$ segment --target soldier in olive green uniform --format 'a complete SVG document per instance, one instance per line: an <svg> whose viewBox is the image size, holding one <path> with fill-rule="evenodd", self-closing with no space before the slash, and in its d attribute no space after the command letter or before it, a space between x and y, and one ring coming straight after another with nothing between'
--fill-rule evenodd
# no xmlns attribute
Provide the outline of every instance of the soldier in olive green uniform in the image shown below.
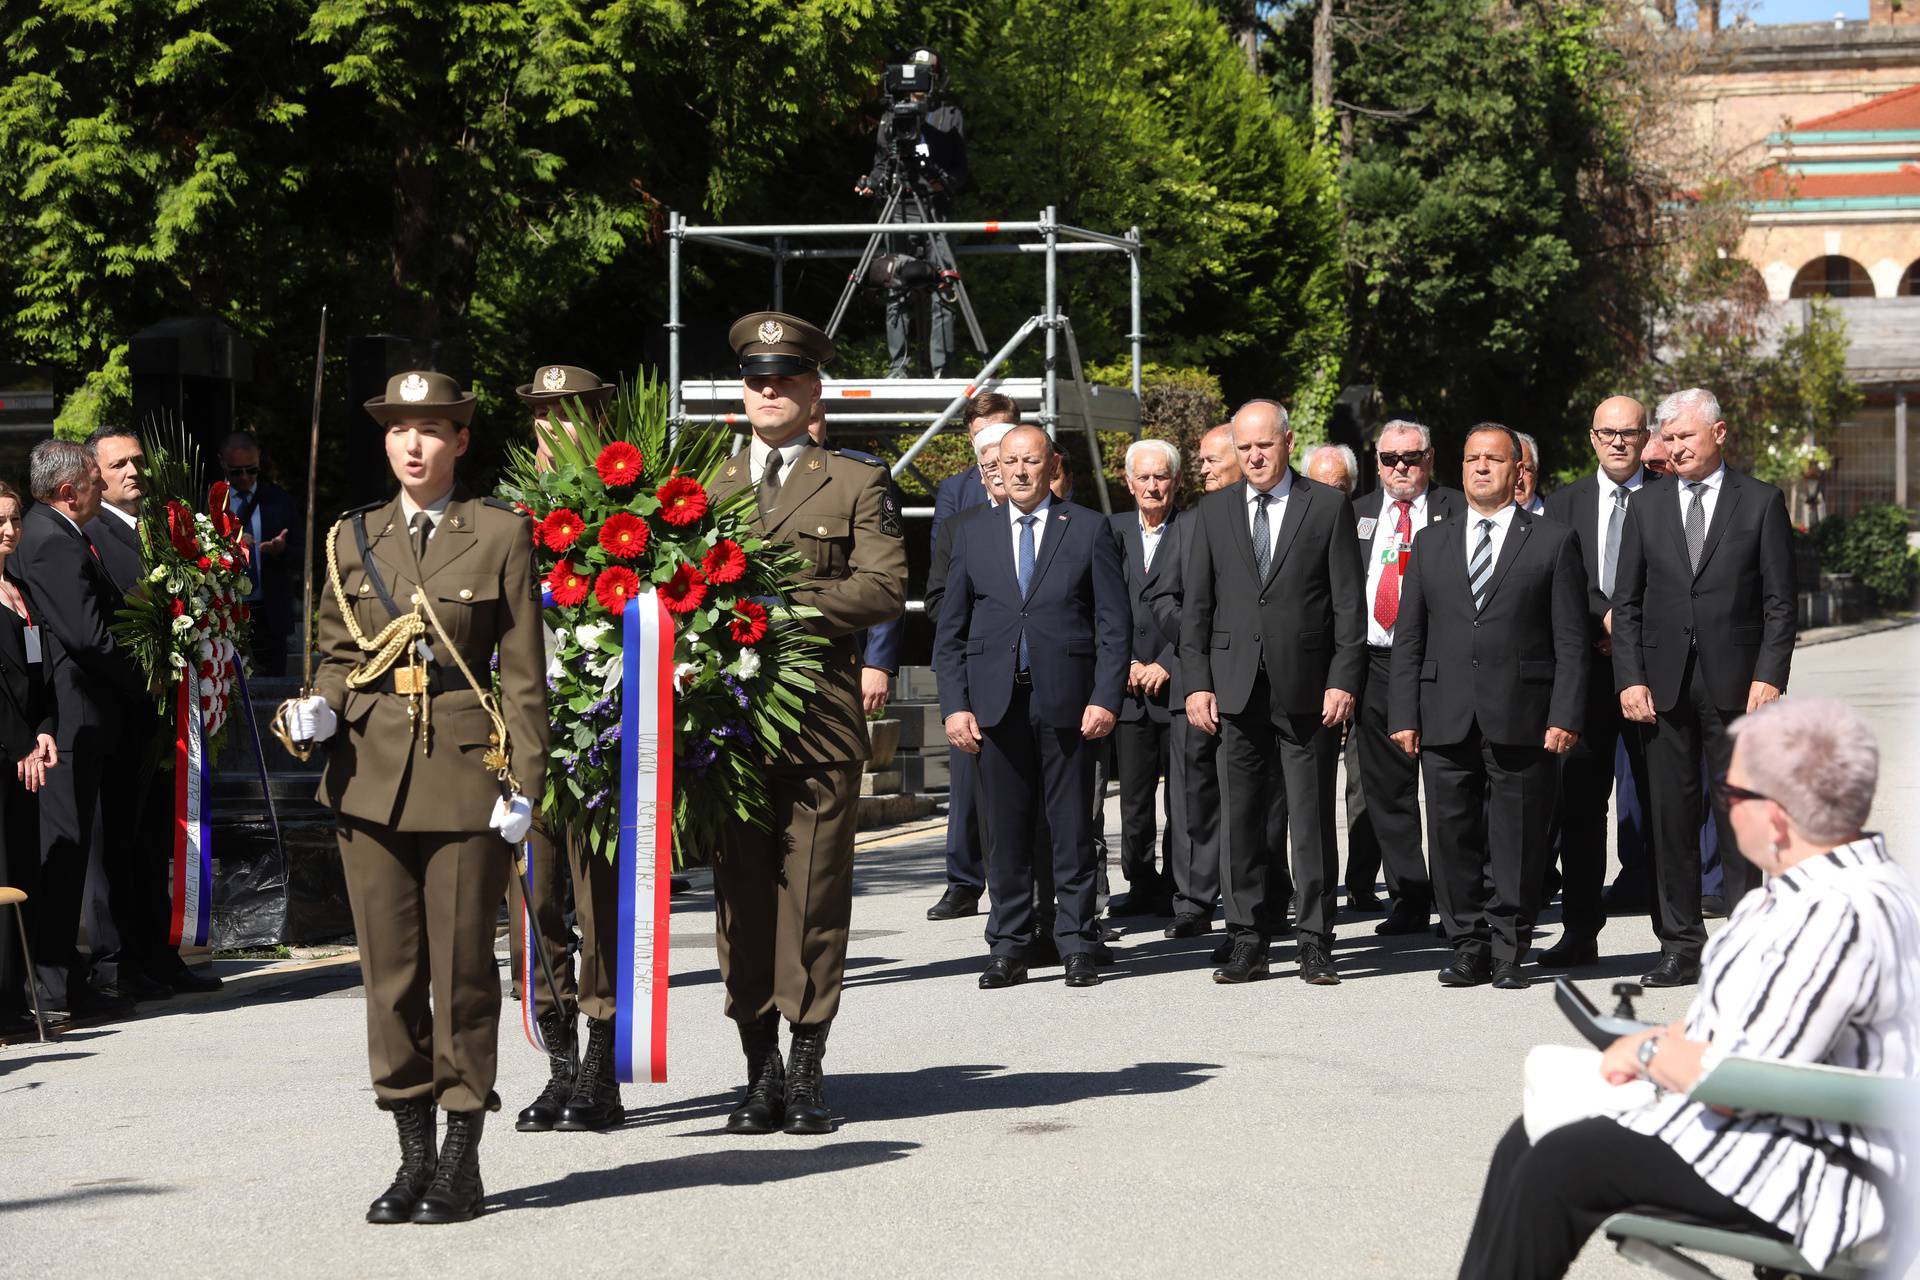
<svg viewBox="0 0 1920 1280"><path fill-rule="evenodd" d="M521 999L532 999L550 1059L550 1080L541 1094L517 1115L516 1128L522 1132L604 1130L622 1124L625 1112L613 1066L618 884L611 861L593 852L582 839L568 838L564 863L554 839L537 828L529 837L528 850L534 897L534 933L565 1004L558 1010L542 970L536 965L531 992L522 991ZM539 466L550 467L548 432L570 428L564 416L577 401L589 414L601 414L616 389L585 368L550 364L537 370L531 382L518 388L517 395L532 410ZM519 926L522 890L518 875L509 885L513 971L517 979L524 971L523 940ZM570 867L576 915L581 935L579 975L576 983L565 916L564 866ZM576 1007L588 1017L588 1042L584 1060L576 1053Z"/></svg>
<svg viewBox="0 0 1920 1280"><path fill-rule="evenodd" d="M386 429L386 453L402 488L397 498L348 513L328 536L328 584L321 597L316 695L290 702L283 713L295 741L332 739L320 797L334 808L366 989L370 1067L378 1105L396 1116L404 1160L391 1188L368 1209L369 1222L452 1222L474 1217L483 1197L477 1153L484 1114L500 1105L493 1092L501 990L493 949L497 914L517 846L532 819L528 795L540 795L548 737L540 605L527 518L506 504L473 497L455 484L454 462L467 446L473 399L442 373L415 371L396 376L366 408ZM434 1154L435 1104L447 1112L445 1144ZM489 669L497 654L499 695L491 693Z"/></svg>
<svg viewBox="0 0 1920 1280"><path fill-rule="evenodd" d="M752 444L727 462L714 486L717 497L751 486L758 492L757 533L790 544L812 563L791 584L792 603L820 610L807 626L832 639L796 732L788 731L766 769L774 814L772 831L733 824L714 859L719 961L726 988L726 1013L738 1022L750 1073L746 1100L726 1121L731 1133L825 1133L833 1128L820 1077L828 1026L838 1010L847 947L860 773L869 751L860 687L860 632L902 614L908 563L887 469L813 444L805 428L821 391L818 368L834 355L831 341L813 325L781 313L761 312L734 323L728 339L739 357ZM792 1026L791 1060L783 1062L777 1035L782 1015Z"/></svg>

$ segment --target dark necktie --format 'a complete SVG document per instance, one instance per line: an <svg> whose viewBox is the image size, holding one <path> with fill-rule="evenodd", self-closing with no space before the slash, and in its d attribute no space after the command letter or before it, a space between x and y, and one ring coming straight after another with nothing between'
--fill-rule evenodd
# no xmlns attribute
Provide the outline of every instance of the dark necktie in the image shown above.
<svg viewBox="0 0 1920 1280"><path fill-rule="evenodd" d="M1706 523L1703 498L1706 487L1705 482L1691 482L1686 485L1690 498L1685 517L1684 533L1692 571L1697 574L1700 565L1705 536Z"/></svg>
<svg viewBox="0 0 1920 1280"><path fill-rule="evenodd" d="M1602 594L1611 597L1614 587L1619 553L1628 499L1628 493L1623 486L1616 486L1613 492L1613 505L1608 518L1600 580Z"/></svg>
<svg viewBox="0 0 1920 1280"><path fill-rule="evenodd" d="M759 507L763 516L770 512L777 503L780 491L783 456L779 449L770 450L759 488Z"/></svg>
<svg viewBox="0 0 1920 1280"><path fill-rule="evenodd" d="M428 541L432 531L432 518L427 512L422 511L415 514L410 522L413 536L414 549L417 560L423 563L426 556Z"/></svg>
<svg viewBox="0 0 1920 1280"><path fill-rule="evenodd" d="M1493 568L1492 532L1495 522L1488 517L1478 521L1479 537L1469 564L1470 586L1477 612L1483 607Z"/></svg>
<svg viewBox="0 0 1920 1280"><path fill-rule="evenodd" d="M1263 584L1269 574L1272 552L1270 528L1267 507L1273 499L1271 493L1258 493L1255 498L1256 508L1252 523L1252 534L1253 548L1258 575Z"/></svg>
<svg viewBox="0 0 1920 1280"><path fill-rule="evenodd" d="M1038 518L1030 513L1017 518L1021 527L1019 536L1017 562L1017 574L1018 584L1023 600L1029 592L1036 562L1035 527ZM1024 628L1022 628L1018 643L1018 669L1023 671L1029 669L1029 650Z"/></svg>

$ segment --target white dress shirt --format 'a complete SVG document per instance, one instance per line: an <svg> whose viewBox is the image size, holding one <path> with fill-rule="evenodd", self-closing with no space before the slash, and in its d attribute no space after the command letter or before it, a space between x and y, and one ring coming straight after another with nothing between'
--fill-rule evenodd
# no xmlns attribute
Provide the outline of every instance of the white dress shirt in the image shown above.
<svg viewBox="0 0 1920 1280"><path fill-rule="evenodd" d="M802 431L792 440L777 448L781 458L779 480L782 487L789 478L799 453L812 443L811 437ZM755 435L750 446L750 482L757 487L763 480L768 458L776 451Z"/></svg>
<svg viewBox="0 0 1920 1280"><path fill-rule="evenodd" d="M138 524L138 517L129 513L110 503L103 502L101 508L103 514L110 513L118 518L130 528L137 530Z"/></svg>
<svg viewBox="0 0 1920 1280"><path fill-rule="evenodd" d="M1543 498L1536 492L1522 509L1532 515L1542 515L1546 512Z"/></svg>
<svg viewBox="0 0 1920 1280"><path fill-rule="evenodd" d="M1701 481L1706 486L1700 495L1704 519L1703 528L1710 529L1719 494L1727 471L1723 462L1715 471ZM1688 487L1690 482L1675 474L1675 478L1683 530L1685 525L1686 512L1694 499Z"/></svg>
<svg viewBox="0 0 1920 1280"><path fill-rule="evenodd" d="M1407 549L1398 546L1396 500L1383 493L1380 515L1374 527L1366 567L1365 605L1368 629L1368 645L1378 647L1391 647L1394 631L1381 627L1374 613L1374 605L1389 556L1397 559L1402 551L1411 549L1411 536L1426 526L1429 490L1424 490L1409 502L1409 543Z"/></svg>
<svg viewBox="0 0 1920 1280"><path fill-rule="evenodd" d="M1158 526L1148 526L1143 518L1140 523L1143 558L1143 577L1151 575L1156 552L1169 525L1169 520L1163 519Z"/></svg>
<svg viewBox="0 0 1920 1280"><path fill-rule="evenodd" d="M1293 473L1289 467L1284 468L1277 482L1267 491L1258 490L1249 482L1246 489L1246 516L1250 539L1259 508L1258 499L1263 491L1275 499L1267 505L1268 541L1268 561L1271 566L1292 485Z"/></svg>
<svg viewBox="0 0 1920 1280"><path fill-rule="evenodd" d="M1604 560L1608 529L1613 508L1615 489L1625 489L1629 495L1636 493L1645 484L1646 474L1642 466L1623 484L1615 484L1602 469L1595 472L1598 485L1597 521L1595 546L1601 548L1601 555L1596 560L1596 565Z"/></svg>
<svg viewBox="0 0 1920 1280"><path fill-rule="evenodd" d="M401 504L405 527L409 537L411 537L414 516L424 511L429 519L428 541L435 534L445 516L452 492L451 487L447 492L423 508L414 502L403 488L401 495Z"/></svg>
<svg viewBox="0 0 1920 1280"><path fill-rule="evenodd" d="M1017 578L1021 532L1020 517L1029 514L1037 517L1033 527L1033 538L1036 563L1047 526L1047 519L1053 500L1049 493L1042 498L1040 504L1031 512L1022 512L1016 504L1010 501L1004 505L1009 514L1009 524L1014 563Z"/></svg>
<svg viewBox="0 0 1920 1280"><path fill-rule="evenodd" d="M1486 516L1468 506L1465 515L1466 536L1465 545L1466 562L1470 571L1474 555L1481 533L1480 527L1482 520L1492 520L1491 538L1492 564L1497 567L1500 562L1504 541L1518 507L1510 502L1494 515Z"/></svg>

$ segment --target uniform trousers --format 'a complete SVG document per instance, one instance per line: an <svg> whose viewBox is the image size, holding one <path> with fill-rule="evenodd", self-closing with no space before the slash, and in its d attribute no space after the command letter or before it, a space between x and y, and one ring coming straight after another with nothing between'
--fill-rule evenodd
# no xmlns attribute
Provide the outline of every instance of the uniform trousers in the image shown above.
<svg viewBox="0 0 1920 1280"><path fill-rule="evenodd" d="M1367 861L1365 844L1357 851L1351 842L1345 882L1350 890L1372 890L1376 872L1384 866L1388 895L1424 911L1433 896L1432 879L1422 845L1418 763L1393 742L1388 730L1391 648L1370 646L1367 675L1351 734L1357 740L1350 761L1357 755L1368 830L1372 838L1373 859Z"/></svg>
<svg viewBox="0 0 1920 1280"><path fill-rule="evenodd" d="M400 1103L433 1098L444 1111L496 1109L495 1082L501 988L494 951L496 914L511 870L511 850L495 833L395 831L341 815L337 833L353 912L365 987L371 1077L379 1105L389 1110Z"/></svg>
<svg viewBox="0 0 1920 1280"><path fill-rule="evenodd" d="M1322 724L1319 714L1277 715L1269 710L1269 678L1263 669L1256 677L1245 711L1220 718L1218 762L1225 816L1223 855L1223 897L1229 933L1270 939L1284 927L1289 903L1284 890L1288 848L1271 834L1271 792L1277 788L1285 797L1297 932L1330 941L1333 933L1339 868L1335 816L1339 742L1336 730Z"/></svg>
<svg viewBox="0 0 1920 1280"><path fill-rule="evenodd" d="M1493 743L1485 739L1476 723L1460 743L1420 744L1419 764L1425 784L1436 897L1449 941L1458 954L1521 963L1530 944L1532 925L1541 898L1548 857L1547 837L1558 788L1558 758L1539 745Z"/></svg>
<svg viewBox="0 0 1920 1280"><path fill-rule="evenodd" d="M533 933L540 952L544 954L569 1014L580 1004L565 910L571 857L563 860L558 844L546 833L535 827L528 835L527 858L534 888ZM516 998L527 999L523 979L527 973L523 913L527 897L517 865L507 885L512 985ZM542 1018L554 1012L553 993L537 958L531 976L536 1015ZM576 910L585 913L576 898Z"/></svg>
<svg viewBox="0 0 1920 1280"><path fill-rule="evenodd" d="M1631 1131L1609 1118L1590 1118L1559 1128L1530 1145L1523 1122L1516 1120L1496 1147L1459 1275L1461 1280L1550 1280L1565 1274L1588 1239L1611 1213L1639 1205L1655 1206L1714 1223L1781 1236L1778 1231L1713 1188L1664 1141Z"/></svg>
<svg viewBox="0 0 1920 1280"><path fill-rule="evenodd" d="M840 762L808 766L770 766L766 771L772 825L767 829L740 822L729 824L714 860L718 960L726 992L725 1015L739 1022L752 1022L775 1008L793 1025L829 1023L837 1013L844 977L852 900L853 845L857 827L860 762Z"/></svg>

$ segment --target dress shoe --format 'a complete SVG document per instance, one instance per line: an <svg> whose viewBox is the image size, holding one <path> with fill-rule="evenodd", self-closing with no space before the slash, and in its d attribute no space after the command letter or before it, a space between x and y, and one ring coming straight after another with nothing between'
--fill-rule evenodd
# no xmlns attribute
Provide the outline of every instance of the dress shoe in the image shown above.
<svg viewBox="0 0 1920 1280"><path fill-rule="evenodd" d="M560 1111L554 1125L555 1130L575 1132L603 1131L619 1127L625 1120L625 1111L614 1069L614 1025L612 1020L587 1018L588 1041L571 1094Z"/></svg>
<svg viewBox="0 0 1920 1280"><path fill-rule="evenodd" d="M430 1098L399 1103L392 1108L402 1153L402 1162L389 1188L368 1207L366 1221L376 1224L397 1224L409 1222L415 1206L434 1178L438 1161L434 1146L436 1109Z"/></svg>
<svg viewBox="0 0 1920 1280"><path fill-rule="evenodd" d="M1700 913L1703 919L1723 919L1729 915L1728 900L1724 895L1702 895L1700 902Z"/></svg>
<svg viewBox="0 0 1920 1280"><path fill-rule="evenodd" d="M1560 942L1542 952L1537 959L1541 968L1566 969L1593 965L1598 962L1597 944L1589 941L1584 941L1564 936Z"/></svg>
<svg viewBox="0 0 1920 1280"><path fill-rule="evenodd" d="M979 893L957 886L949 886L939 901L926 911L926 918L931 921L942 921L978 915Z"/></svg>
<svg viewBox="0 0 1920 1280"><path fill-rule="evenodd" d="M1174 939L1196 937L1209 933L1213 928L1211 918L1191 913L1184 913L1175 917L1174 922L1163 931L1163 938Z"/></svg>
<svg viewBox="0 0 1920 1280"><path fill-rule="evenodd" d="M1379 897L1370 890L1361 890L1348 888L1346 894L1346 904L1349 910L1359 913L1373 913L1382 910L1382 903Z"/></svg>
<svg viewBox="0 0 1920 1280"><path fill-rule="evenodd" d="M756 1020L739 1024L739 1034L748 1065L749 1079L742 1105L729 1114L725 1126L727 1133L752 1135L769 1134L778 1130L784 1118L786 1091L786 1074L778 1040L779 1020L777 1012L771 1012Z"/></svg>
<svg viewBox="0 0 1920 1280"><path fill-rule="evenodd" d="M550 1059L550 1077L542 1092L525 1108L517 1114L515 1129L521 1132L547 1132L552 1130L562 1110L573 1095L579 1072L579 1062L573 1015L551 1012L539 1019L538 1026Z"/></svg>
<svg viewBox="0 0 1920 1280"><path fill-rule="evenodd" d="M174 994L173 988L142 971L125 966L121 966L112 983L102 985L100 989L104 992L116 993L135 1002L148 1002L170 1000Z"/></svg>
<svg viewBox="0 0 1920 1280"><path fill-rule="evenodd" d="M1269 972L1266 940L1250 934L1234 938L1229 956L1225 963L1214 971L1213 980L1220 984L1240 984L1266 977Z"/></svg>
<svg viewBox="0 0 1920 1280"><path fill-rule="evenodd" d="M432 1180L414 1207L409 1220L417 1224L447 1224L470 1221L482 1212L484 1192L478 1161L478 1149L484 1125L485 1109L463 1112L447 1112L445 1134Z"/></svg>
<svg viewBox="0 0 1920 1280"><path fill-rule="evenodd" d="M1010 957L994 956L980 976L978 982L980 989L987 990L1002 989L1025 982L1028 975L1028 966Z"/></svg>
<svg viewBox="0 0 1920 1280"><path fill-rule="evenodd" d="M1096 942L1089 945L1086 953L1098 967L1112 966L1115 962L1114 954L1105 942Z"/></svg>
<svg viewBox="0 0 1920 1280"><path fill-rule="evenodd" d="M1402 898L1393 901L1386 918L1375 926L1375 934L1386 936L1409 935L1424 932L1428 927L1430 919L1429 908L1425 902Z"/></svg>
<svg viewBox="0 0 1920 1280"><path fill-rule="evenodd" d="M1061 954L1053 934L1053 922L1047 919L1037 926L1033 938L1028 947L1025 963L1030 967L1045 967L1061 964Z"/></svg>
<svg viewBox="0 0 1920 1280"><path fill-rule="evenodd" d="M790 1135L823 1135L834 1131L832 1116L824 1095L823 1059L830 1023L823 1022L805 1026L795 1024L792 1028L786 1110L783 1132Z"/></svg>
<svg viewBox="0 0 1920 1280"><path fill-rule="evenodd" d="M1114 917L1166 916L1172 914L1171 895L1144 888L1131 890L1123 897L1110 901L1108 913Z"/></svg>
<svg viewBox="0 0 1920 1280"><path fill-rule="evenodd" d="M1486 957L1458 954L1448 967L1440 971L1438 977L1441 984L1450 987L1470 987L1485 984L1490 980L1490 967Z"/></svg>
<svg viewBox="0 0 1920 1280"><path fill-rule="evenodd" d="M1652 988L1676 987L1696 984L1700 976L1700 965L1696 962L1689 962L1676 955L1669 954L1662 957L1659 963L1640 980L1643 987Z"/></svg>
<svg viewBox="0 0 1920 1280"><path fill-rule="evenodd" d="M1069 987L1089 987L1098 985L1103 981L1098 973L1095 959L1090 953L1076 952L1064 956L1065 974L1065 985Z"/></svg>
<svg viewBox="0 0 1920 1280"><path fill-rule="evenodd" d="M1111 921L1101 917L1095 921L1093 926L1097 933L1099 941L1104 942L1118 941L1122 936L1122 932L1112 925Z"/></svg>
<svg viewBox="0 0 1920 1280"><path fill-rule="evenodd" d="M1306 984L1324 986L1337 985L1340 981L1335 970L1328 946L1321 939L1308 936L1301 936L1298 948L1299 976Z"/></svg>
<svg viewBox="0 0 1920 1280"><path fill-rule="evenodd" d="M1493 963L1491 972L1493 988L1501 990L1524 990L1530 987L1530 980L1522 973L1520 965L1514 961L1498 960Z"/></svg>
<svg viewBox="0 0 1920 1280"><path fill-rule="evenodd" d="M84 983L71 983L64 1007L76 1018L109 1017L130 1014L135 1010L134 999L110 987L97 987Z"/></svg>
<svg viewBox="0 0 1920 1280"><path fill-rule="evenodd" d="M224 985L223 980L208 970L196 970L181 962L154 975L157 981L166 984L175 994L206 993L221 990Z"/></svg>
<svg viewBox="0 0 1920 1280"><path fill-rule="evenodd" d="M1234 937L1229 935L1216 945L1210 955L1210 962L1216 965L1224 965L1232 956L1234 945Z"/></svg>

